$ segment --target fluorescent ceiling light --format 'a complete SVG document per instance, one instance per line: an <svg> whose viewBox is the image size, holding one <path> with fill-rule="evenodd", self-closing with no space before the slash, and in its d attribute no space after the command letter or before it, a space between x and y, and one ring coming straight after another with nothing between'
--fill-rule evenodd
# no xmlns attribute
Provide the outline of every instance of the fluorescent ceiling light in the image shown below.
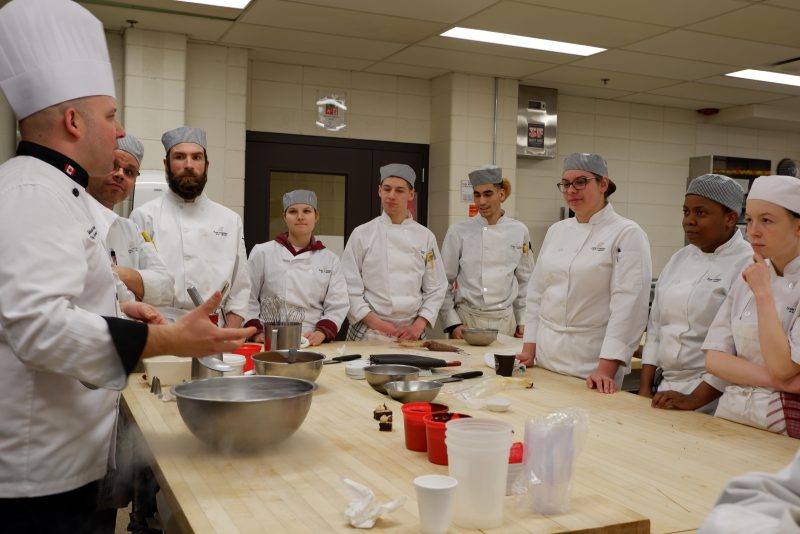
<svg viewBox="0 0 800 534"><path fill-rule="evenodd" d="M176 0L182 2L223 7L233 8L238 9L244 9L250 2L250 0Z"/></svg>
<svg viewBox="0 0 800 534"><path fill-rule="evenodd" d="M583 56L588 56L602 52L607 49L556 41L536 38L460 27L456 27L441 34L441 36L511 46Z"/></svg>
<svg viewBox="0 0 800 534"><path fill-rule="evenodd" d="M750 69L724 74L727 76L767 82L796 86L800 86L800 76Z"/></svg>

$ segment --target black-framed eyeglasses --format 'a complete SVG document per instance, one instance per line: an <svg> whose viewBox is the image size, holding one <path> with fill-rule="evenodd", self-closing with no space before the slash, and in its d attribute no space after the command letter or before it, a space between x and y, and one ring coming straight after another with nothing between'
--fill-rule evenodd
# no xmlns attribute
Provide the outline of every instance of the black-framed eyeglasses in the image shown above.
<svg viewBox="0 0 800 534"><path fill-rule="evenodd" d="M589 178L581 176L577 178L571 182L564 180L561 181L556 184L557 188L563 193L567 192L570 187L573 187L576 191L584 189L590 181L596 178Z"/></svg>

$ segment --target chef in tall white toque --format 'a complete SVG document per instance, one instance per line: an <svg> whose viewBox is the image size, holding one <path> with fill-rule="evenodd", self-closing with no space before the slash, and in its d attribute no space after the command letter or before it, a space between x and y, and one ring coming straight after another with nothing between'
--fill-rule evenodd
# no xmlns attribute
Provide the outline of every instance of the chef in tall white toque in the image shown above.
<svg viewBox="0 0 800 534"><path fill-rule="evenodd" d="M446 329L452 338L461 339L463 327L495 328L507 335L522 337L523 327L521 323L524 309L528 282L534 265L528 229L524 224L506 215L501 205L510 195L511 185L508 179L502 177L502 169L491 164L468 174L473 190L473 198L479 214L455 224L449 228L442 245L442 255L449 287L439 314Z"/></svg>
<svg viewBox="0 0 800 534"><path fill-rule="evenodd" d="M98 223L98 230L104 238L112 258L113 268L131 295L127 298L134 298L155 306L168 306L172 304L173 286L173 279L169 271L152 243L145 240L141 231L132 220L120 216L113 211L114 206L127 198L132 192L137 179L144 154L144 147L138 139L129 134L118 140L118 148L114 150L114 171L102 176L90 176L86 190L107 209L102 210L104 216Z"/></svg>
<svg viewBox="0 0 800 534"><path fill-rule="evenodd" d="M380 168L381 181L378 190L383 210L380 216L354 229L346 245L342 258L342 263L348 287L350 302L348 340L359 340L385 336L407 340L418 340L424 335L426 327L434 324L446 291L446 278L435 236L430 230L416 222L409 215L408 204L414 197L415 172L409 165L393 163Z"/></svg>
<svg viewBox="0 0 800 534"><path fill-rule="evenodd" d="M676 252L662 270L657 283L648 325L647 339L643 352L639 394L653 398L652 407L697 410L712 414L721 392L705 381L705 354L701 349L709 328L733 283L752 259L753 251L736 226L743 203L744 193L740 185L730 177L714 174L706 174L696 178L690 183L685 196L683 210L683 228L689 244Z"/></svg>
<svg viewBox="0 0 800 534"><path fill-rule="evenodd" d="M733 284L709 330L702 348L706 353L706 368L713 375L705 380L719 379L711 385L724 392L717 403L716 416L777 433L800 437L800 381L800 323L796 320L800 298L800 180L794 177L777 175L758 177L751 186L746 203L746 216L748 237L754 252L752 261Z"/></svg>
<svg viewBox="0 0 800 534"><path fill-rule="evenodd" d="M233 350L252 330L221 330L208 322L208 314L220 297L174 324L152 324L164 320L150 305L133 301L119 305L110 255L97 231L100 204L85 192L89 176L111 173L117 139L125 135L115 116L114 82L102 24L78 3L67 0L14 0L0 9L0 85L19 122L20 142L16 155L0 167L0 251L0 415L0 519L4 532L96 533L98 481L105 475L114 452L113 431L118 410L119 391L140 358L158 354L197 355ZM125 320L122 312L143 322Z"/></svg>
<svg viewBox="0 0 800 534"><path fill-rule="evenodd" d="M607 163L599 154L574 153L565 157L561 181L556 184L575 216L556 223L548 229L528 287L523 350L517 357L528 365L532 363L554 371L586 379L587 386L604 393L616 393L629 369L632 355L639 345L647 319L652 270L649 244L646 234L636 223L617 214L608 199L617 187L609 177Z"/></svg>
<svg viewBox="0 0 800 534"><path fill-rule="evenodd" d="M226 326L239 327L247 315L250 287L241 217L234 211L212 200L203 192L208 178L208 167L206 133L201 128L179 127L163 134L162 143L166 152L164 163L169 189L162 197L150 201L133 211L130 217L140 228L148 233L174 278L173 307L190 310L195 307L187 292L188 287L194 286L205 300L226 282L231 286L227 298L223 303Z"/></svg>

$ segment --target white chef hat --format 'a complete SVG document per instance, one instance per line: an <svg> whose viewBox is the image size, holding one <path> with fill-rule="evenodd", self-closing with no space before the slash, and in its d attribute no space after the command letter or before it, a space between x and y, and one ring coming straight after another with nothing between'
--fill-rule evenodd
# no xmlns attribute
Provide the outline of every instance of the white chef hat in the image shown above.
<svg viewBox="0 0 800 534"><path fill-rule="evenodd" d="M114 81L102 23L76 2L68 0L14 0L0 9L0 85L17 118L21 120L39 111L59 103L78 98L101 95L115 97Z"/></svg>
<svg viewBox="0 0 800 534"><path fill-rule="evenodd" d="M131 135L127 134L126 136L117 140L118 148L132 155L137 161L140 166L143 158L144 150L143 144L138 139Z"/></svg>
<svg viewBox="0 0 800 534"><path fill-rule="evenodd" d="M203 129L184 126L165 132L162 136L162 143L167 153L174 146L181 143L194 143L200 145L204 150L207 148L206 133Z"/></svg>
<svg viewBox="0 0 800 534"><path fill-rule="evenodd" d="M387 177L397 177L406 180L413 189L416 177L415 171L409 166L405 164L393 163L380 167L380 182L382 183Z"/></svg>
<svg viewBox="0 0 800 534"><path fill-rule="evenodd" d="M795 213L800 213L800 179L792 176L776 175L770 175L768 176L762 176L756 179L751 186L747 199L762 200L770 202L785 208Z"/></svg>
<svg viewBox="0 0 800 534"><path fill-rule="evenodd" d="M317 207L317 196L313 191L305 190L294 190L284 194L283 199L283 206L284 212L291 206L297 204L306 204L312 206L316 211Z"/></svg>
<svg viewBox="0 0 800 534"><path fill-rule="evenodd" d="M474 187L485 184L500 184L502 181L502 169L495 165L487 165L479 169L471 172L468 174L471 185Z"/></svg>

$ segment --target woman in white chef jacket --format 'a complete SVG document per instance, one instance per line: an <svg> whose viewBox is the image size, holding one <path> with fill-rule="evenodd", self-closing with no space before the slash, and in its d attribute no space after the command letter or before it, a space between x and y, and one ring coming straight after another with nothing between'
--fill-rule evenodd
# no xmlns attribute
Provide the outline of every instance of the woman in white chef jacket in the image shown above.
<svg viewBox="0 0 800 534"><path fill-rule="evenodd" d="M468 173L479 214L451 226L446 234L441 251L448 283L448 290L440 311L440 316L446 330L452 338L463 339L463 327L497 328L501 333L522 337L523 327L521 323L528 283L533 267L533 262L528 229L524 224L507 216L501 206L511 192L510 180L502 178L502 169L494 165Z"/></svg>
<svg viewBox="0 0 800 534"><path fill-rule="evenodd" d="M295 190L283 195L284 218L288 231L277 236L271 241L257 245L251 251L248 261L251 283L251 289L248 326L261 327L259 320L261 301L272 296L278 296L284 299L287 305L304 309L303 334L312 346L334 339L346 316L349 306L347 287L338 257L312 235L320 216L317 210L317 198L315 192L304 190Z"/></svg>
<svg viewBox="0 0 800 534"><path fill-rule="evenodd" d="M609 178L606 161L597 154L575 153L565 157L561 181L557 185L575 217L555 223L548 229L528 287L523 350L517 357L527 365L534 364L561 373L584 378L588 387L606 393L616 392L629 368L630 360L641 339L646 324L652 271L649 244L646 234L636 223L617 214L607 199L617 188Z"/></svg>
<svg viewBox="0 0 800 534"><path fill-rule="evenodd" d="M720 379L719 389L725 388L714 415L726 419L794 437L800 437L800 426L798 416L799 396L788 391L797 392L800 381L800 325L796 320L800 298L800 180L787 176L764 176L756 179L751 187L746 204L746 214L748 237L754 252L753 261L735 282L710 328L702 348L706 351L706 369Z"/></svg>
<svg viewBox="0 0 800 534"><path fill-rule="evenodd" d="M674 254L660 274L651 310L643 359L639 395L653 398L652 407L693 410L713 413L718 397L723 393L705 380L705 355L701 348L709 328L733 283L752 259L753 251L736 226L744 197L743 189L731 178L715 174L707 174L696 178L690 183L685 196L682 225L689 244Z"/></svg>

